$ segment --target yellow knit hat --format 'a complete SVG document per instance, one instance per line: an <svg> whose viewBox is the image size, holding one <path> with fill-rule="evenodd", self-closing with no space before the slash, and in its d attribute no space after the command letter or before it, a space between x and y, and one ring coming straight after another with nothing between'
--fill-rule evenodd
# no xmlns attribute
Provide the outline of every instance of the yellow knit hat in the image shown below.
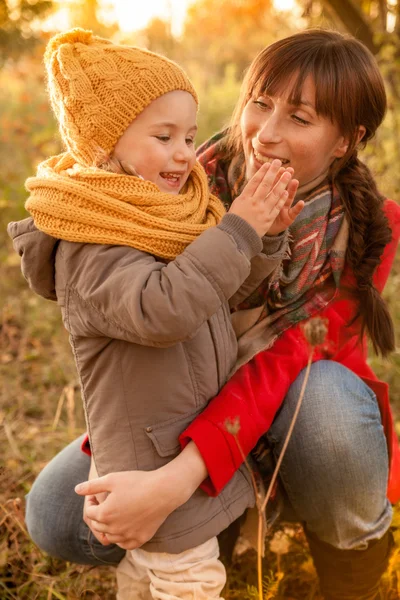
<svg viewBox="0 0 400 600"><path fill-rule="evenodd" d="M128 126L153 100L170 91L181 90L189 92L198 104L197 95L189 79L180 66L165 57L140 48L118 45L96 36L91 31L76 28L50 38L44 57L48 78L48 88L52 107L59 122L61 135L67 149L78 163L84 166L94 166L101 150L110 154L118 140Z"/></svg>

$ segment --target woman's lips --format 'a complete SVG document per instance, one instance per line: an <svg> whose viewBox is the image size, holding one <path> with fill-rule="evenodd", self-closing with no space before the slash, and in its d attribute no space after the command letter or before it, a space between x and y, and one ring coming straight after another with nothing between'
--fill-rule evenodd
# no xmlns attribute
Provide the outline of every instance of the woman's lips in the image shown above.
<svg viewBox="0 0 400 600"><path fill-rule="evenodd" d="M261 165L267 163L267 162L271 163L272 161L276 159L281 161L283 166L287 166L288 165L290 161L286 159L280 157L263 155L259 153L253 148L253 154L256 162Z"/></svg>

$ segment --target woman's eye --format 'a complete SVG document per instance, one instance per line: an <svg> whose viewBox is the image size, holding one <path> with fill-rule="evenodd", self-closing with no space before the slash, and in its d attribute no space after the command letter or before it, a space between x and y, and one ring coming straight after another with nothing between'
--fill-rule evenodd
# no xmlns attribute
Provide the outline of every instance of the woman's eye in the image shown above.
<svg viewBox="0 0 400 600"><path fill-rule="evenodd" d="M296 115L293 115L293 119L297 122L303 125L309 125L309 121L305 120L300 117Z"/></svg>
<svg viewBox="0 0 400 600"><path fill-rule="evenodd" d="M268 104L260 100L255 100L254 102L260 109L265 110L269 108Z"/></svg>
<svg viewBox="0 0 400 600"><path fill-rule="evenodd" d="M156 136L157 139L163 142L167 142L171 139L169 138L171 137L162 135L160 136Z"/></svg>

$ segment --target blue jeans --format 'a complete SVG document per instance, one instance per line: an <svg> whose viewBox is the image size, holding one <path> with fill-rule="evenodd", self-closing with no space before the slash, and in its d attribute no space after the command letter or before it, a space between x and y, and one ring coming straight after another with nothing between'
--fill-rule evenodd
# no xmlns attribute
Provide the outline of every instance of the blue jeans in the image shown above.
<svg viewBox="0 0 400 600"><path fill-rule="evenodd" d="M284 493L284 516L300 521L321 540L339 549L364 549L371 540L381 538L391 524L392 508L386 497L388 473L388 458L386 442L375 395L354 373L336 362L321 361L312 365L310 376L300 413L280 471L280 479ZM90 459L80 451L81 437L68 446L53 459L38 476L27 498L26 523L33 541L43 550L56 557L82 564L117 564L126 552L117 546L102 546L91 533L82 519L83 499L74 493L74 485L87 479ZM304 371L292 385L280 411L266 436L275 456L279 454L296 404L304 375Z"/></svg>

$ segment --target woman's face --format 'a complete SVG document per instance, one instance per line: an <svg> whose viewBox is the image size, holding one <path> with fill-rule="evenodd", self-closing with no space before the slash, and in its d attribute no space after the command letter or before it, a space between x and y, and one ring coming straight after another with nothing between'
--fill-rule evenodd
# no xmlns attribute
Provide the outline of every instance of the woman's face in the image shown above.
<svg viewBox="0 0 400 600"><path fill-rule="evenodd" d="M264 162L279 158L285 167L290 166L294 169L294 175L299 181L301 186L306 186L314 181L318 182L326 175L333 160L344 155L347 149L348 142L342 135L337 125L332 123L329 118L318 116L315 110L315 86L312 78L308 76L303 85L300 106L294 106L289 103L286 95L278 95L274 96L262 95L250 99L243 111L241 119L241 132L246 164L246 173L247 179L251 178Z"/></svg>

